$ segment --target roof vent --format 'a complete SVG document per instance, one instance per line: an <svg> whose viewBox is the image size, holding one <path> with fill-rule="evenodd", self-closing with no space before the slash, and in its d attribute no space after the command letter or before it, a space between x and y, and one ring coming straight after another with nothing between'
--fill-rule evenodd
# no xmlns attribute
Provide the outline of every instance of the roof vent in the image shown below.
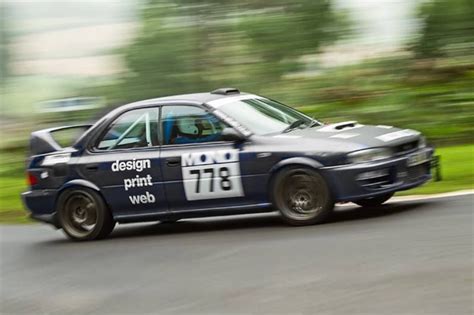
<svg viewBox="0 0 474 315"><path fill-rule="evenodd" d="M240 93L239 89L235 88L220 88L211 92L211 94L229 95L232 94L240 94Z"/></svg>

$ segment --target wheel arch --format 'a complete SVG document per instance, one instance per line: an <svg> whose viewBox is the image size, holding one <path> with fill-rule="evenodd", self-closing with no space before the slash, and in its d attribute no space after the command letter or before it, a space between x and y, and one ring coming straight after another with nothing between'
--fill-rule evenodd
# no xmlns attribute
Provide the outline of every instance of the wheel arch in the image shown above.
<svg viewBox="0 0 474 315"><path fill-rule="evenodd" d="M58 208L56 207L60 206L58 203L61 195L66 191L70 189L77 188L87 188L92 190L98 193L98 194L104 201L105 203L105 199L101 192L100 188L98 186L91 182L83 179L74 179L63 184L56 194L55 207L57 210Z"/></svg>
<svg viewBox="0 0 474 315"><path fill-rule="evenodd" d="M305 167L310 168L316 170L324 166L320 162L314 159L307 157L293 157L282 160L276 164L272 167L269 173L270 174L268 182L267 192L271 201L271 196L273 189L274 181L278 173L290 167Z"/></svg>
<svg viewBox="0 0 474 315"><path fill-rule="evenodd" d="M82 188L88 188L93 190L99 193L100 195L100 189L98 186L91 182L83 179L76 179L69 181L64 184L63 185L59 190L59 194L60 193L67 189L75 187Z"/></svg>
<svg viewBox="0 0 474 315"><path fill-rule="evenodd" d="M306 157L291 157L293 158L289 158L282 160L276 164L271 168L270 173L272 177L284 168L292 166L302 166L309 167L314 169L318 169L324 166L318 161L314 159Z"/></svg>

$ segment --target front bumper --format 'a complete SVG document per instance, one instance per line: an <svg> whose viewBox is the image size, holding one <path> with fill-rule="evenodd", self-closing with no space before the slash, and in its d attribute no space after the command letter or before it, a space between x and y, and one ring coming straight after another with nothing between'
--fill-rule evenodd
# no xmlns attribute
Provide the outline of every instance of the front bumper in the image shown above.
<svg viewBox="0 0 474 315"><path fill-rule="evenodd" d="M410 189L421 185L431 179L431 161L434 152L432 148L425 148L409 154L388 160L377 162L354 164L323 168L322 170L329 184L334 196L335 200L340 202L347 201L353 201L399 191ZM413 161L413 155L421 154L427 158L419 162Z"/></svg>

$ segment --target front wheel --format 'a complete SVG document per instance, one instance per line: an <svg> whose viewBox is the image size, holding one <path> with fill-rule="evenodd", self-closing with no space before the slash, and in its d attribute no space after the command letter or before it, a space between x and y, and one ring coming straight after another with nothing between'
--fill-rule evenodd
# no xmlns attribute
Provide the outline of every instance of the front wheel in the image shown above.
<svg viewBox="0 0 474 315"><path fill-rule="evenodd" d="M286 223L293 225L309 225L319 223L324 221L334 208L334 202L325 180L318 172L308 168L296 167L286 169L277 174L274 182L273 195L273 201L275 206L280 212L281 216Z"/></svg>
<svg viewBox="0 0 474 315"><path fill-rule="evenodd" d="M354 203L360 206L365 207L376 207L381 205L390 199L394 194L395 193L386 193L388 194L380 195L380 196L363 199L358 200L354 201Z"/></svg>
<svg viewBox="0 0 474 315"><path fill-rule="evenodd" d="M60 224L63 230L68 237L73 240L78 241L92 240L104 238L110 234L115 226L115 222L110 212L99 194L92 190L85 188L68 189L61 194L58 200L59 209L58 210L58 216Z"/></svg>

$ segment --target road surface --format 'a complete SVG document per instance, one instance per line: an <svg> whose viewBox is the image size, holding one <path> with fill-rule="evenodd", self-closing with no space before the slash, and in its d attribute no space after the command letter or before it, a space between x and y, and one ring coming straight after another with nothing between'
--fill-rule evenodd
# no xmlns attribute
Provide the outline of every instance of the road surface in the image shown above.
<svg viewBox="0 0 474 315"><path fill-rule="evenodd" d="M289 314L473 314L473 195L446 198L392 203L377 209L364 209L353 206L339 207L330 223L307 227L287 227L274 214L184 221L173 225L153 224L119 226L108 240L73 244L66 240L61 232L44 225L1 226L1 313L77 313L113 314L124 313L196 314L251 313Z"/></svg>

